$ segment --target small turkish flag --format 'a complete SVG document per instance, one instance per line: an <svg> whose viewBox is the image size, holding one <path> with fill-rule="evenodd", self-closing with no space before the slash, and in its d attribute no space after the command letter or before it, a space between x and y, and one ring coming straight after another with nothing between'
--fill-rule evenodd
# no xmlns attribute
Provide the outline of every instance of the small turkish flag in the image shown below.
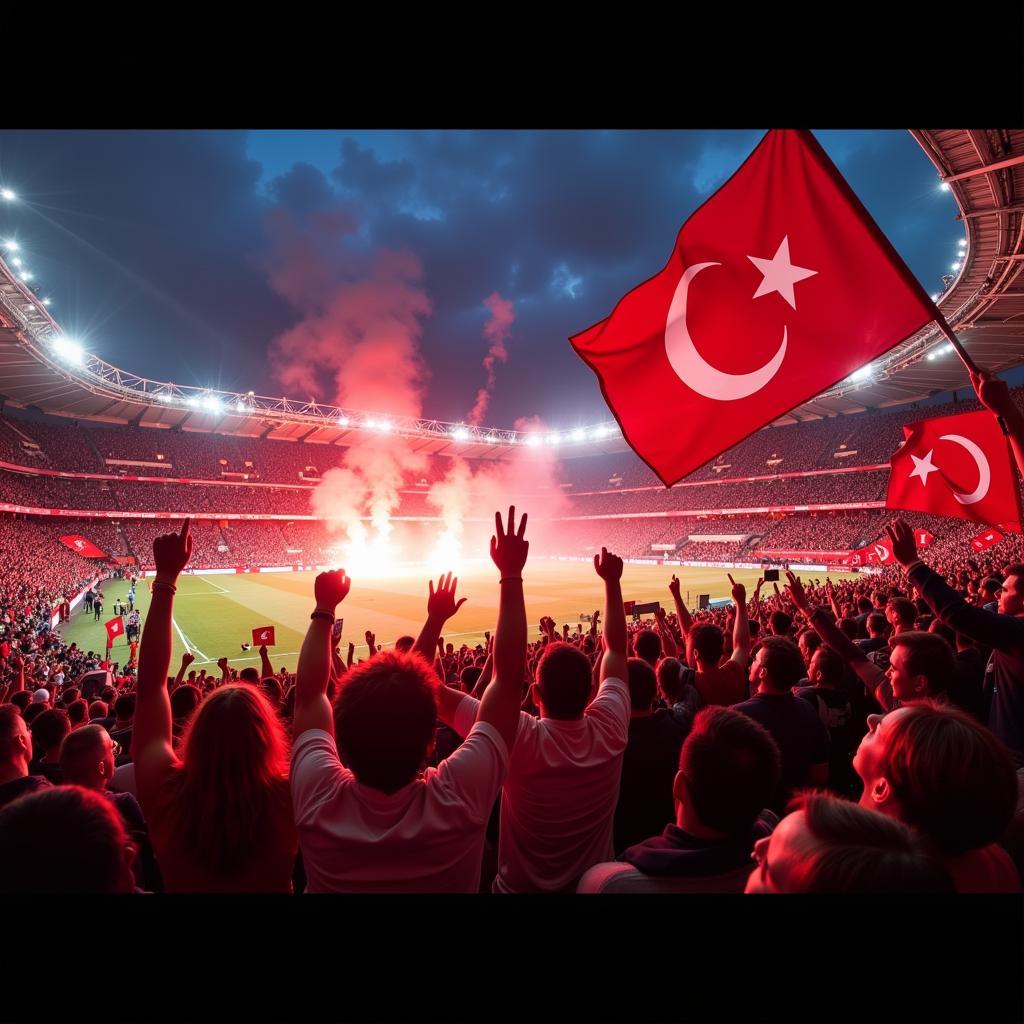
<svg viewBox="0 0 1024 1024"><path fill-rule="evenodd" d="M252 631L252 641L255 646L275 646L275 636L274 631L275 627L271 626L255 628Z"/></svg>
<svg viewBox="0 0 1024 1024"><path fill-rule="evenodd" d="M597 375L605 398L631 447L668 486L774 419L844 379L936 317L936 308L809 131L771 130L727 183L688 218L665 268L624 296L607 319L569 339L575 350Z"/></svg>
<svg viewBox="0 0 1024 1024"><path fill-rule="evenodd" d="M1006 524L1019 533L1021 514L1016 470L1005 439L994 416L988 410L921 421L903 426L905 442L890 460L891 470L885 507L934 513L981 522Z"/></svg>
<svg viewBox="0 0 1024 1024"><path fill-rule="evenodd" d="M999 542L1003 538L1003 534L997 530L992 529L984 532L975 537L970 540L970 544L974 550L979 552L988 548Z"/></svg>
<svg viewBox="0 0 1024 1024"><path fill-rule="evenodd" d="M914 531L915 542L918 548L925 548L931 545L934 541L934 537L927 529L918 529Z"/></svg>
<svg viewBox="0 0 1024 1024"><path fill-rule="evenodd" d="M124 634L124 628L123 619L120 615L106 622L105 625L108 640L107 644L108 648L112 646L116 638Z"/></svg>

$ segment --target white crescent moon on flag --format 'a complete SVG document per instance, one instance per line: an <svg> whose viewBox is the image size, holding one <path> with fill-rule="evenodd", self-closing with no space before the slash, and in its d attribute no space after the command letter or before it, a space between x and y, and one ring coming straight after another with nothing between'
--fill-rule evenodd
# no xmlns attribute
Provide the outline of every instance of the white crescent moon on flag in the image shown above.
<svg viewBox="0 0 1024 1024"><path fill-rule="evenodd" d="M721 371L707 363L697 350L689 334L686 321L688 286L700 272L710 267L722 265L715 262L707 262L688 267L676 288L669 311L665 331L665 343L666 353L673 370L683 383L705 397L721 401L732 401L748 397L760 390L774 377L784 360L787 346L787 330L785 326L780 347L770 361L757 370L744 374L732 374Z"/></svg>
<svg viewBox="0 0 1024 1024"><path fill-rule="evenodd" d="M970 439L958 434L948 434L940 436L940 440L946 440L962 446L972 457L976 463L979 471L979 482L977 487L974 491L969 493L953 492L954 498L963 505L973 504L981 500L987 495L991 482L991 473L989 463L982 449Z"/></svg>

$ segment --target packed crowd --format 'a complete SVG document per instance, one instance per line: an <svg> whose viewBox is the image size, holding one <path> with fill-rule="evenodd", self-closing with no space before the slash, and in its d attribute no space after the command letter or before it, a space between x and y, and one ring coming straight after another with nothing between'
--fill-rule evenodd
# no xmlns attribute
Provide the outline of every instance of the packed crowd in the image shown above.
<svg viewBox="0 0 1024 1024"><path fill-rule="evenodd" d="M544 619L529 637L522 588L529 552L526 517L497 516L491 550L500 583L497 625L475 649L444 639L463 602L451 574L427 585L424 628L385 651L367 634L368 657L359 662L334 627L337 607L358 584L340 570L317 577L311 621L295 674L276 670L263 648L260 668L194 670L190 654L171 670L172 616L178 576L196 555L190 524L152 541L156 573L136 673L64 644L48 627L48 608L25 588L9 588L0 599L5 630L0 659L0 885L20 891L109 892L1017 892L1024 859L1024 808L1017 810L1024 771L1024 564L1007 565L988 579L993 559L975 563L963 588L953 589L900 520L889 528L899 566L885 583L866 578L834 585L790 576L783 587L733 585L730 608L690 611L673 576L665 591L675 613L627 624L622 595L623 561L605 548L593 559L602 605L579 627Z"/></svg>

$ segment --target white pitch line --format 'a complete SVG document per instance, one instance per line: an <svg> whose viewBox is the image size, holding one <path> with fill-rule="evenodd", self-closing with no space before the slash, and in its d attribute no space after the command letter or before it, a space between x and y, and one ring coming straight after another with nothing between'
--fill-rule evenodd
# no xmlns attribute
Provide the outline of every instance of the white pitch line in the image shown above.
<svg viewBox="0 0 1024 1024"><path fill-rule="evenodd" d="M239 658L228 657L229 663L242 662L261 660L260 656ZM295 652L286 652L278 653L275 657L290 657L301 653L297 651ZM204 661L197 661L192 664L196 665L215 664L216 662L210 658Z"/></svg>
<svg viewBox="0 0 1024 1024"><path fill-rule="evenodd" d="M204 576L197 577L212 587L215 587L217 592L225 594L229 593L230 591ZM197 594L192 596L198 596Z"/></svg>
<svg viewBox="0 0 1024 1024"><path fill-rule="evenodd" d="M189 640L178 625L175 619L172 616L172 623L179 636L184 647L190 653L194 650L196 653L201 655L208 662L209 660L204 653L193 644L190 644Z"/></svg>

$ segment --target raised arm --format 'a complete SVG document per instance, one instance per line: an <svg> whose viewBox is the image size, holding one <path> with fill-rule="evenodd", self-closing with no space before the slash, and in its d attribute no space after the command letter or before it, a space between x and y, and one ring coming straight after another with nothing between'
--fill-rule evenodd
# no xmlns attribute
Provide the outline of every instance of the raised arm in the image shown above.
<svg viewBox="0 0 1024 1024"><path fill-rule="evenodd" d="M259 651L261 662L261 678L275 675L266 645L261 645Z"/></svg>
<svg viewBox="0 0 1024 1024"><path fill-rule="evenodd" d="M823 642L837 653L860 678L869 695L877 699L885 710L890 710L894 703L886 673L871 661L860 648L850 640L822 610L812 607L800 580L787 569L788 591L797 609L803 613Z"/></svg>
<svg viewBox="0 0 1024 1024"><path fill-rule="evenodd" d="M681 587L680 582L675 574L673 574L669 585L669 589L674 602L676 613L684 639L688 635L693 623L692 617L684 605L681 596Z"/></svg>
<svg viewBox="0 0 1024 1024"><path fill-rule="evenodd" d="M458 580L450 572L439 578L436 591L432 580L428 581L427 617L413 650L429 663L433 663L444 625L458 610L467 599L463 598L456 601L455 594ZM446 724L450 723L464 694L446 686L443 665L437 674L441 683L437 693L439 716Z"/></svg>
<svg viewBox="0 0 1024 1024"><path fill-rule="evenodd" d="M494 666L493 645L493 641L489 640L488 647L487 656L479 677L471 694L479 700L483 694L493 675Z"/></svg>
<svg viewBox="0 0 1024 1024"><path fill-rule="evenodd" d="M173 683L172 689L176 689L182 682L189 667L195 659L195 655L189 651L185 651L182 655L181 663Z"/></svg>
<svg viewBox="0 0 1024 1024"><path fill-rule="evenodd" d="M333 735L333 715L327 693L332 667L332 634L336 607L348 594L352 583L343 569L319 574L314 585L316 605L300 652L296 676L296 691L293 721L293 735L297 737L307 730L320 729Z"/></svg>
<svg viewBox="0 0 1024 1024"><path fill-rule="evenodd" d="M496 532L491 540L490 553L500 575L499 611L494 640L494 677L483 694L476 720L490 723L501 735L511 752L517 736L526 659L527 627L522 572L528 556L529 542L524 538L528 515L523 514L518 529L515 529L515 508L509 507L507 530L503 528L500 513L495 513Z"/></svg>
<svg viewBox="0 0 1024 1024"><path fill-rule="evenodd" d="M971 381L977 396L984 406L1005 423L1008 439L1020 474L1024 477L1024 416L1013 401L1006 382L984 370L976 372L970 371Z"/></svg>
<svg viewBox="0 0 1024 1024"><path fill-rule="evenodd" d="M602 547L600 555L594 555L595 570L605 583L605 647L600 676L602 682L609 677L628 681L628 662L627 627L621 588L623 560Z"/></svg>
<svg viewBox="0 0 1024 1024"><path fill-rule="evenodd" d="M467 599L463 598L456 602L455 595L458 579L450 572L439 578L436 592L432 580L428 581L428 590L427 617L415 644L413 650L420 654L428 664L432 663L442 630L446 622L455 615Z"/></svg>
<svg viewBox="0 0 1024 1024"><path fill-rule="evenodd" d="M727 574L732 587L731 594L735 607L735 620L733 630L733 651L729 659L744 666L748 663L751 642L746 600L746 594L744 585L733 580L732 575Z"/></svg>
<svg viewBox="0 0 1024 1024"><path fill-rule="evenodd" d="M156 537L153 546L156 575L151 587L152 597L141 640L132 744L138 794L143 805L150 796L154 796L176 761L172 743L172 717L167 683L172 647L172 610L177 578L191 557L190 519L186 519L180 532Z"/></svg>
<svg viewBox="0 0 1024 1024"><path fill-rule="evenodd" d="M761 608L760 591L765 581L763 576L758 579L748 610L748 617L753 620L760 621Z"/></svg>
<svg viewBox="0 0 1024 1024"><path fill-rule="evenodd" d="M984 645L1003 651L1020 650L1024 645L1024 619L988 612L969 603L962 594L951 587L935 572L918 558L913 532L907 523L897 519L887 530L892 542L893 553L934 613L943 623Z"/></svg>
<svg viewBox="0 0 1024 1024"><path fill-rule="evenodd" d="M659 635L661 639L664 656L674 658L678 657L679 650L672 631L668 623L665 610L659 606L654 613L657 623Z"/></svg>

